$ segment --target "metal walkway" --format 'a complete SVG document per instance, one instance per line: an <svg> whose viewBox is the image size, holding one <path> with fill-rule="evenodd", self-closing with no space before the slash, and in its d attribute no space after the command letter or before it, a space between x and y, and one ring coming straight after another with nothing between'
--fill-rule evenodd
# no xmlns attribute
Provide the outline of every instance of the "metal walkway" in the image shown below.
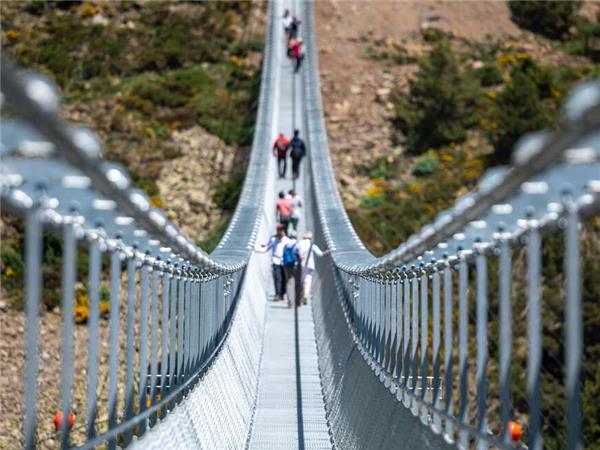
<svg viewBox="0 0 600 450"><path fill-rule="evenodd" d="M321 386L311 305L292 309L287 309L287 302L268 301L267 305L265 334L257 404L249 444L249 449L332 449L325 416L325 409ZM295 128L300 129L301 137L307 139L301 120L303 111L302 78L300 74L294 75L290 62L283 56L279 61L281 85L277 116L280 131L291 137ZM305 176L309 168L307 158L301 164L300 178L294 183L291 179L291 168L289 163L286 179L276 179L275 192L295 189L305 203L301 213L298 230L300 239L307 223L307 217L304 213L308 208Z"/></svg>
<svg viewBox="0 0 600 450"><path fill-rule="evenodd" d="M305 307L289 310L284 302L270 302L267 307L267 321L258 399L249 449L331 449L331 445L325 418L325 412L319 374L312 311L310 307Z"/></svg>

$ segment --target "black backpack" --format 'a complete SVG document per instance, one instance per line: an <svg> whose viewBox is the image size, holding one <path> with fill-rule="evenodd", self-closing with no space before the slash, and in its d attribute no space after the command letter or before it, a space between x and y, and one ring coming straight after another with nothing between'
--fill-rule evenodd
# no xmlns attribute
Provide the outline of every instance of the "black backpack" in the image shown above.
<svg viewBox="0 0 600 450"><path fill-rule="evenodd" d="M300 159L305 156L305 145L302 139L294 137L291 141L290 143L291 151L290 156L294 159Z"/></svg>

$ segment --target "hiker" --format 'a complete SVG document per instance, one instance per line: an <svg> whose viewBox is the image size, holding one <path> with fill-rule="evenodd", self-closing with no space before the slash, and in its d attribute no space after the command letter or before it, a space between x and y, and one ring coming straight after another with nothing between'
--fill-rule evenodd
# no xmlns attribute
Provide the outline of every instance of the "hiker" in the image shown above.
<svg viewBox="0 0 600 450"><path fill-rule="evenodd" d="M284 12L282 20L284 28L285 33L288 40L289 40L291 29L293 22L293 18L290 13L288 9L287 8Z"/></svg>
<svg viewBox="0 0 600 450"><path fill-rule="evenodd" d="M313 241L313 233L307 230L304 234L304 239L297 243L298 252L300 256L300 263L302 268L301 272L302 298L301 303L305 305L307 304L311 293L312 280L315 269L314 255L321 257L330 253L329 249L322 251Z"/></svg>
<svg viewBox="0 0 600 450"><path fill-rule="evenodd" d="M294 69L294 73L298 73L302 62L304 58L303 41L300 39L293 39L289 41L292 42L291 46L291 50L293 61L295 65Z"/></svg>
<svg viewBox="0 0 600 450"><path fill-rule="evenodd" d="M299 177L300 163L302 159L306 154L306 149L304 141L299 137L299 130L295 128L293 137L289 144L290 150L290 156L292 160L292 175L293 179L297 179Z"/></svg>
<svg viewBox="0 0 600 450"><path fill-rule="evenodd" d="M286 159L287 151L289 147L289 141L282 132L280 133L274 143L273 148L273 152L277 159L278 173L280 178L285 178L285 175L287 167L287 163Z"/></svg>
<svg viewBox="0 0 600 450"><path fill-rule="evenodd" d="M301 21L296 18L298 17L293 16L291 22L288 34L288 39L293 39L297 37L299 28Z"/></svg>
<svg viewBox="0 0 600 450"><path fill-rule="evenodd" d="M278 199L276 203L276 210L277 218L278 222L284 226L286 236L288 232L288 228L292 218L293 209L292 202L286 198L285 194L282 190L278 195Z"/></svg>
<svg viewBox="0 0 600 450"><path fill-rule="evenodd" d="M286 197L290 202L292 206L292 213L290 222L294 231L297 231L298 224L300 217L300 208L303 206L301 197L297 194L295 190L291 189Z"/></svg>
<svg viewBox="0 0 600 450"><path fill-rule="evenodd" d="M290 59L291 63L293 60L293 49L297 44L297 40L294 38L290 38L287 42L287 55L288 59Z"/></svg>
<svg viewBox="0 0 600 450"><path fill-rule="evenodd" d="M276 235L271 237L268 243L257 248L254 250L260 253L271 251L272 266L272 270L275 289L275 301L283 301L286 290L286 281L283 260L285 246L290 243L291 240L286 236L286 227L282 224L278 224Z"/></svg>
<svg viewBox="0 0 600 450"><path fill-rule="evenodd" d="M283 262L286 280L286 290L288 302L288 308L292 308L292 306L301 306L302 288L301 278L302 272L300 262L300 257L297 245L298 243L296 231L292 231L288 242L285 246L283 252Z"/></svg>

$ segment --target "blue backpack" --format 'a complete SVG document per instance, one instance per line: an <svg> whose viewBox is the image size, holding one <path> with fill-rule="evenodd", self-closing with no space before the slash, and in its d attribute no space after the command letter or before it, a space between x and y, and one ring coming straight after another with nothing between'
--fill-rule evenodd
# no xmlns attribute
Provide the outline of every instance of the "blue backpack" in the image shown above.
<svg viewBox="0 0 600 450"><path fill-rule="evenodd" d="M292 268L298 265L299 261L298 253L296 243L292 245L285 245L283 253L283 264L285 267Z"/></svg>

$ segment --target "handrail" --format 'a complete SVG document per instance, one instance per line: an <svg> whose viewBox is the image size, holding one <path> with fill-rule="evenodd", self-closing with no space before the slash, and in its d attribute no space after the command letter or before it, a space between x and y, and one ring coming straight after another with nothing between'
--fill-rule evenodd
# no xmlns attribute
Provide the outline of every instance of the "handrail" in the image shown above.
<svg viewBox="0 0 600 450"><path fill-rule="evenodd" d="M567 101L564 115L556 131L528 134L518 143L511 168L497 168L486 172L475 191L459 199L454 206L394 250L379 258L371 254L359 239L341 202L328 147L320 89L318 57L312 2L305 3L302 20L309 32L304 35L307 51L304 72L306 114L313 197L318 213L315 236L332 250L331 267L321 269L335 285L337 300L353 344L390 394L426 426L413 432L419 437L428 431L461 448L518 448L541 449L547 433L542 419L547 412L541 398L543 378L564 367L546 369L544 340L548 319L542 307L545 298L542 253L546 234L561 236L560 258L564 259L564 271L561 276L560 302L554 301L553 328L558 321L565 331L564 352L565 379L554 380L565 390L566 405L551 405L566 416L561 445L572 450L583 448L585 437L582 423L581 386L584 348L583 321L584 302L596 301L582 295L583 220L600 212L600 81L588 82L576 88ZM349 403L355 397L345 394L363 386L350 384L359 370L349 362L340 369L340 361L326 355L347 351L347 344L340 344L340 330L321 330L324 337L321 367L333 374L346 369L354 373L324 384L334 440L345 439L344 430L355 425L368 435L360 437L363 446L368 446L372 435L367 430L380 429L382 417L361 417L351 411L369 406ZM331 299L323 298L315 310L323 309L323 323L330 323ZM527 420L527 434L510 432L515 419ZM519 249L519 270L514 269L513 248ZM522 346L526 342L527 354L517 356L516 345ZM514 299L513 284L518 287L519 299ZM499 334L490 335L493 321ZM498 284L497 292L490 289L491 282ZM523 388L514 382L526 379Z"/></svg>
<svg viewBox="0 0 600 450"><path fill-rule="evenodd" d="M133 188L125 168L101 159L101 143L92 131L65 123L61 118L58 92L47 77L18 69L8 56L2 54L2 108L11 114L2 116L0 139L0 195L2 206L25 219L25 353L23 447L31 450L39 444L46 421L38 421L38 370L40 355L39 333L47 317L40 314L43 284L43 232L52 231L60 243L62 268L53 268L61 279L61 340L62 368L60 377L62 419L52 437L60 440L61 448L93 448L104 441L111 450L142 434L177 405L196 384L221 352L235 315L246 269L262 221L268 178L264 176L270 164L269 146L273 127L278 77L275 8L269 4L259 101L251 154L240 198L225 234L215 250L209 256L167 220L161 209L153 208L146 194ZM87 326L86 398L81 398L82 387L75 388L83 350L75 345L75 307L86 309ZM108 346L100 346L102 324L100 307L107 308ZM76 429L70 430L67 419L76 401L79 407ZM77 281L87 288L84 305L76 304ZM80 257L87 259L88 276L78 273ZM107 418L98 418L100 409L107 411ZM100 385L107 395L96 393ZM103 261L109 266L103 271Z"/></svg>
<svg viewBox="0 0 600 450"><path fill-rule="evenodd" d="M152 208L148 199L141 191L132 189L126 170L115 164L101 164L101 145L94 133L79 127L73 128L62 122L59 116L59 98L56 89L48 79L39 75L20 72L10 58L4 54L0 72L4 104L13 114L31 127L38 137L50 142L56 155L90 179L91 187L106 198L115 202L119 211L134 220L137 225L172 249L172 253L203 270L224 274L238 271L246 264L253 246L265 192L265 187L263 174L268 163L268 154L264 150L269 145L272 110L269 100L273 75L272 60L269 55L270 45L266 44L258 110L251 154L240 198L225 235L214 254L209 255L198 247L173 224L169 222L159 208ZM232 234L238 237L234 245L228 239ZM233 250L237 251L234 257L229 256Z"/></svg>

